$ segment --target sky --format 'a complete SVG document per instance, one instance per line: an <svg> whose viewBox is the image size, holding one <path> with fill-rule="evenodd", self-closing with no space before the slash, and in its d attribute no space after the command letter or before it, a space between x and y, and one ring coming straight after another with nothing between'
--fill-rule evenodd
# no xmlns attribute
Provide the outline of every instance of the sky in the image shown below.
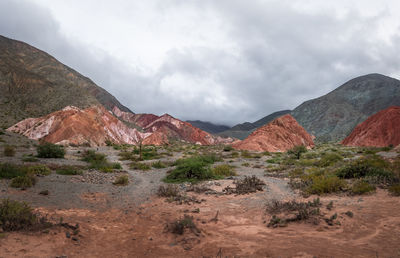
<svg viewBox="0 0 400 258"><path fill-rule="evenodd" d="M0 35L23 41L49 53L60 61L88 77L112 94L135 113L169 114L184 120L200 120L229 125L257 120L273 112L285 109L293 109L304 101L324 95L352 78L371 73L379 73L400 79L400 18L400 1L392 0L371 1L367 0L339 0L331 1L309 0L114 0L0 0Z"/></svg>

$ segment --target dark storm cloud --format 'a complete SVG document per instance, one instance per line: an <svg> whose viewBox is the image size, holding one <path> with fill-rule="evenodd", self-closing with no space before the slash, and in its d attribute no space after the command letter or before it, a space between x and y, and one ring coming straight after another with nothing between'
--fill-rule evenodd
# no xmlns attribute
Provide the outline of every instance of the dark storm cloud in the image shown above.
<svg viewBox="0 0 400 258"><path fill-rule="evenodd" d="M177 7L182 6L200 12L206 10L216 16L223 25L220 30L227 35L226 40L232 42L233 48L223 48L219 46L188 46L184 48L170 50L156 72L144 75L139 67L127 66L124 60L119 60L104 51L82 43L73 41L64 36L58 24L48 10L26 1L6 1L0 1L0 34L24 41L48 52L64 63L90 78L117 97L121 102L136 112L169 113L181 119L198 119L230 124L247 121L253 121L280 109L292 109L302 102L326 93L348 80L359 75L376 72L388 75L399 74L400 59L397 58L400 40L399 34L392 35L387 42L381 39L378 32L380 21L388 14L383 12L365 17L355 9L339 15L333 10L313 12L298 11L292 1L210 1L159 1L160 16Z"/></svg>

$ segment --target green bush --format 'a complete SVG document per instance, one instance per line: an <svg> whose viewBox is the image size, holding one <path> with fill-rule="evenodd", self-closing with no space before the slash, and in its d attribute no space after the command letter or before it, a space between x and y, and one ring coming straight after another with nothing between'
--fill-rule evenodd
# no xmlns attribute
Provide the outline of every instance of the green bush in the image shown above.
<svg viewBox="0 0 400 258"><path fill-rule="evenodd" d="M24 202L20 202L7 199L3 199L0 203L0 227L5 231L14 231L19 230L26 229L32 226L37 222L37 218L32 209L28 204Z"/></svg>
<svg viewBox="0 0 400 258"><path fill-rule="evenodd" d="M342 161L343 159L343 158L340 154L336 153L327 153L322 156L322 158L318 161L318 165L321 167L327 167L332 165L339 161Z"/></svg>
<svg viewBox="0 0 400 258"><path fill-rule="evenodd" d="M36 182L36 178L32 175L26 175L22 176L19 176L12 179L10 185L11 187L24 189L32 187Z"/></svg>
<svg viewBox="0 0 400 258"><path fill-rule="evenodd" d="M10 157L15 156L15 147L10 145L6 145L5 147L4 145L4 156Z"/></svg>
<svg viewBox="0 0 400 258"><path fill-rule="evenodd" d="M393 173L388 170L390 164L386 161L379 157L373 156L374 157L364 158L352 162L343 168L338 170L336 174L339 177L348 179L353 178L376 177L386 179L390 179L394 177Z"/></svg>
<svg viewBox="0 0 400 258"><path fill-rule="evenodd" d="M298 145L300 146L295 146L295 147L287 151L288 154L291 155L295 156L296 159L300 159L300 158L302 154L307 152L307 148L303 145Z"/></svg>
<svg viewBox="0 0 400 258"><path fill-rule="evenodd" d="M124 175L120 176L117 178L116 179L113 183L115 185L124 186L129 184L129 179L127 175Z"/></svg>
<svg viewBox="0 0 400 258"><path fill-rule="evenodd" d="M77 168L73 166L65 166L58 168L56 171L57 174L62 175L82 175L82 171Z"/></svg>
<svg viewBox="0 0 400 258"><path fill-rule="evenodd" d="M40 165L36 165L28 167L27 172L28 174L35 175L39 175L46 176L51 174L51 170L45 165L44 165L38 164Z"/></svg>
<svg viewBox="0 0 400 258"><path fill-rule="evenodd" d="M64 147L62 146L50 143L45 143L38 145L37 148L38 157L41 158L64 158L65 152Z"/></svg>
<svg viewBox="0 0 400 258"><path fill-rule="evenodd" d="M363 180L357 180L352 186L351 191L352 193L357 194L363 194L375 191L376 187Z"/></svg>
<svg viewBox="0 0 400 258"><path fill-rule="evenodd" d="M27 172L27 171L26 167L16 165L8 163L1 164L0 162L0 178L11 179L20 176L25 176Z"/></svg>
<svg viewBox="0 0 400 258"><path fill-rule="evenodd" d="M197 157L193 157L182 160L178 163L176 168L163 180L166 182L172 183L189 182L194 182L216 178L209 167L209 164L202 159Z"/></svg>
<svg viewBox="0 0 400 258"><path fill-rule="evenodd" d="M337 192L343 190L346 186L346 182L342 179L341 179L336 176L333 176L322 175L318 176L315 176L311 177L311 184L306 188L306 192L310 194L320 194Z"/></svg>
<svg viewBox="0 0 400 258"><path fill-rule="evenodd" d="M223 164L221 165L215 166L212 170L213 174L217 176L223 176L221 177L230 176L235 176L236 174L235 170L234 172L234 167L231 166L227 164Z"/></svg>

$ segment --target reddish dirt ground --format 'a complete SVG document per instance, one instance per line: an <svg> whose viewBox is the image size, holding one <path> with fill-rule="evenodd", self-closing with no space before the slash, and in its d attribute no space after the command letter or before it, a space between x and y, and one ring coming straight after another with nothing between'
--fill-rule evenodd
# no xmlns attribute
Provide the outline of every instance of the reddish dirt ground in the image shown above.
<svg viewBox="0 0 400 258"><path fill-rule="evenodd" d="M48 214L49 218L56 220L62 217L64 222L72 224L79 223L80 231L76 241L66 237L67 228L55 227L48 233L9 233L0 240L0 257L54 257L58 256L79 257L400 257L400 208L400 198L391 196L384 190L379 190L374 194L360 197L332 196L321 197L322 205L321 212L327 216L337 212L340 225L329 226L322 220L319 225L305 222L290 223L287 227L277 228L270 228L266 226L271 216L266 212L262 200L257 200L257 194L238 196L213 196L199 195L198 199L207 199L200 204L182 205L167 202L162 198L156 198L133 211L113 210L102 212L75 209L65 210L57 210L39 209L41 213ZM201 231L200 237L188 231L181 236L166 232L165 225L187 213L194 217L197 226ZM332 200L335 207L329 212L325 207ZM351 210L355 215L351 218L343 214ZM212 221L218 211L218 221ZM191 212L199 207L200 213Z"/></svg>

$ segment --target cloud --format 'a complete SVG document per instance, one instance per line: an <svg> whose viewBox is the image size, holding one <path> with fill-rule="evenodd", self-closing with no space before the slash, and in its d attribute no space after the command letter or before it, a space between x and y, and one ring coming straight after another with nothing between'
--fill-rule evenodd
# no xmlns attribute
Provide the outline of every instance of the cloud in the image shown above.
<svg viewBox="0 0 400 258"><path fill-rule="evenodd" d="M155 0L148 3L117 1L113 4L107 1L85 1L79 6L80 1L68 1L68 6L55 1L37 0L33 2L20 0L6 0L0 2L0 34L27 42L47 52L91 79L114 95L134 112L168 113L182 119L198 119L231 125L246 121L254 121L275 111L294 108L302 102L329 92L351 78L364 74L376 72L398 77L400 60L396 57L400 47L400 37L395 10L400 6L394 1L384 0L380 9L373 1L336 1L332 4L325 1L241 1L237 0L205 1Z"/></svg>

